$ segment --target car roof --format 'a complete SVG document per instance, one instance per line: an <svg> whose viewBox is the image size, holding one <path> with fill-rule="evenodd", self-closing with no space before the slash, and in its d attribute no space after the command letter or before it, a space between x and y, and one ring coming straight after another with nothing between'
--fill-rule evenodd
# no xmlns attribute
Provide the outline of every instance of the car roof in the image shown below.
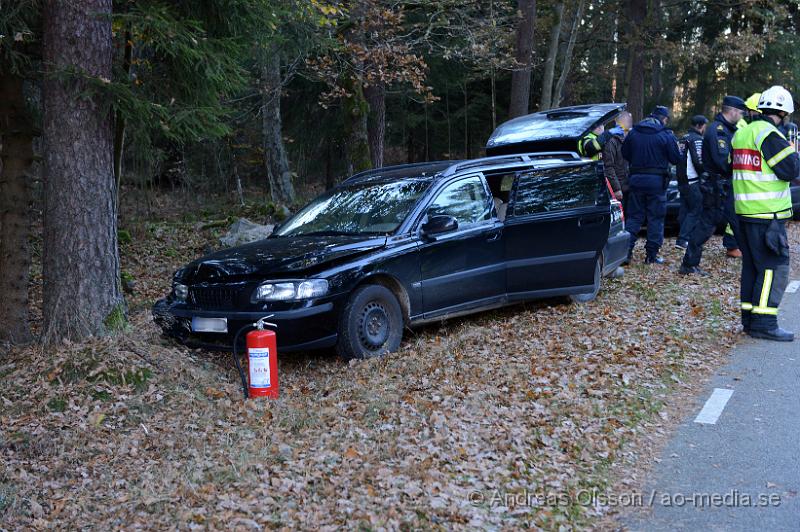
<svg viewBox="0 0 800 532"><path fill-rule="evenodd" d="M530 152L536 143L545 143L557 140L576 140L598 124L603 123L613 118L625 109L626 103L606 103L600 104L577 105L542 111L515 118L499 125L494 131L487 142L486 149L491 151L504 146L520 144L525 144Z"/></svg>
<svg viewBox="0 0 800 532"><path fill-rule="evenodd" d="M517 168L524 166L535 168L544 168L560 166L565 164L590 163L574 152L537 152L485 157L467 160L426 162L392 166L369 170L356 174L342 182L341 185L352 185L364 183L375 183L394 182L402 180L434 180L438 178L445 178L470 170L478 172L500 171L506 168Z"/></svg>
<svg viewBox="0 0 800 532"><path fill-rule="evenodd" d="M353 175L345 180L342 184L355 184L365 182L390 181L396 181L404 179L429 179L445 170L449 167L461 161L433 161L390 166L367 170Z"/></svg>

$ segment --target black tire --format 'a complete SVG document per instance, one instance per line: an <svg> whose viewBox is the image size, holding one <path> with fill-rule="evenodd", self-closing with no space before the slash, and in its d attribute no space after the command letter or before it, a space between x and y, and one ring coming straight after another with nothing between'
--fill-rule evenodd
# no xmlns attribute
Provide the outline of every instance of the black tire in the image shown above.
<svg viewBox="0 0 800 532"><path fill-rule="evenodd" d="M572 302L579 304L588 303L596 298L601 288L602 280L602 259L598 258L595 268L593 288L592 292L581 294L573 294L569 296Z"/></svg>
<svg viewBox="0 0 800 532"><path fill-rule="evenodd" d="M340 317L336 350L339 355L346 359L363 359L381 356L398 349L402 339L404 324L402 310L396 296L386 287L378 285L364 285L355 290L351 295Z"/></svg>

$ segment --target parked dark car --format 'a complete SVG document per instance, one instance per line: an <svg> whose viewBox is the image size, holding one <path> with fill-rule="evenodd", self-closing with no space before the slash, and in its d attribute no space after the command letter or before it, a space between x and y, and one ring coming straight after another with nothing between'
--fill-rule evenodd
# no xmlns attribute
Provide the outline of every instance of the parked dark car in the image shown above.
<svg viewBox="0 0 800 532"><path fill-rule="evenodd" d="M277 327L278 348L283 352L335 346L341 356L362 358L383 354L399 347L404 327L538 298L569 295L579 301L592 299L600 289L602 274L613 272L625 256L627 238L618 204L612 203L600 166L569 152L520 154L457 162L437 162L385 168L358 174L317 198L280 226L268 239L220 251L190 263L175 273L172 292L153 307L154 318L167 334L193 346L230 348L233 335L243 326L269 314Z"/></svg>

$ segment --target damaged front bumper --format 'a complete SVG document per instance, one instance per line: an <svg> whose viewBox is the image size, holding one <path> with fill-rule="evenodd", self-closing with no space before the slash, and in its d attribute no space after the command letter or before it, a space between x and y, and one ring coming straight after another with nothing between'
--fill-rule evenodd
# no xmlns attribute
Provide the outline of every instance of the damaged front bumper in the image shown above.
<svg viewBox="0 0 800 532"><path fill-rule="evenodd" d="M187 346L218 350L231 350L234 337L240 329L266 316L272 315L267 321L275 324L278 349L283 352L288 352L328 348L336 345L338 324L335 301L323 302L310 306L288 310L272 311L266 310L256 311L207 310L195 308L170 298L158 300L152 309L154 320L166 335L176 339ZM227 333L198 332L192 330L192 318L225 318L227 322ZM244 334L239 341L244 346Z"/></svg>

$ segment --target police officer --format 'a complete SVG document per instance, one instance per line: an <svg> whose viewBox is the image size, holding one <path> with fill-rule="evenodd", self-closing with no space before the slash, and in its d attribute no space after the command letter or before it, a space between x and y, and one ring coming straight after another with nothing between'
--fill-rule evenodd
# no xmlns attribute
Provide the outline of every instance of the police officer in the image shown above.
<svg viewBox="0 0 800 532"><path fill-rule="evenodd" d="M703 137L708 121L704 115L697 115L691 118L691 127L685 136L680 139L679 146L682 156L682 162L678 165L676 174L680 196L680 209L678 218L680 230L675 246L684 249L688 248L688 241L697 222L702 212L702 195L699 184L700 176L703 172L702 157L702 149Z"/></svg>
<svg viewBox="0 0 800 532"><path fill-rule="evenodd" d="M701 261L703 245L713 234L719 223L726 221L731 226L732 232L736 234L738 222L733 209L733 198L731 190L730 142L736 130L735 124L742 118L746 108L744 101L737 96L724 96L721 112L717 114L714 121L704 134L702 149L702 157L704 172L701 178L700 186L703 196L703 211L691 235L680 269L681 274L706 273L698 267ZM732 257L742 256L734 237L726 231L722 242L728 250L728 255Z"/></svg>
<svg viewBox="0 0 800 532"><path fill-rule="evenodd" d="M647 219L647 235L645 264L660 264L664 261L658 255L663 239L666 210L666 191L669 181L669 164L679 164L681 156L675 135L665 127L670 118L668 108L658 105L649 116L634 126L623 142L622 155L629 163L629 197L626 227L631 234L627 262L630 262L639 231Z"/></svg>
<svg viewBox="0 0 800 532"><path fill-rule="evenodd" d="M779 327L777 321L778 308L788 282L790 257L784 221L792 217L790 182L798 177L800 170L800 159L794 149L777 127L786 116L794 111L792 95L782 86L773 86L762 93L758 106L762 114L735 135L733 142L733 187L736 213L739 219L739 237L743 255L740 292L743 330L750 336L778 341L793 341L794 334Z"/></svg>

